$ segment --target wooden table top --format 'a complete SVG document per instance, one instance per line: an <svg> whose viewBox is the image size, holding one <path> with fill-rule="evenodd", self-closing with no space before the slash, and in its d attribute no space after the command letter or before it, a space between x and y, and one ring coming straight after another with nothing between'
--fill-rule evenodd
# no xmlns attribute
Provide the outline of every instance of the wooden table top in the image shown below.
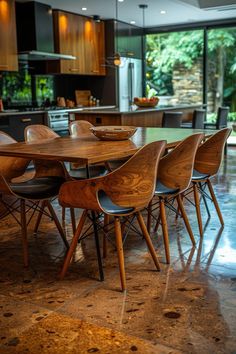
<svg viewBox="0 0 236 354"><path fill-rule="evenodd" d="M166 140L168 148L173 147L179 142L190 135L199 132L203 132L207 136L211 135L217 131L210 130L188 129L158 128L138 128L137 131L130 140L120 141L100 141L93 135L80 138L73 138L69 136L45 140L40 143L27 143L23 142L5 145L0 146L0 156L9 156L22 157L32 159L41 159L67 161L87 164L125 157L133 155L139 148L150 142L161 140Z"/></svg>

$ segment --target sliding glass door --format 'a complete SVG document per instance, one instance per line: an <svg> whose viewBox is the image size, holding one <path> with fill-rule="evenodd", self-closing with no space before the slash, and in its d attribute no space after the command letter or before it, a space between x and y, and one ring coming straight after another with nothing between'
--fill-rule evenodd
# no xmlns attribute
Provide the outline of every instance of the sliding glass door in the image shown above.
<svg viewBox="0 0 236 354"><path fill-rule="evenodd" d="M225 28L211 29L207 31L208 38L207 45L207 56L208 60L207 73L207 98L208 112L216 112L219 106L230 106L230 111L229 120L233 120L234 114L236 119L236 27L232 28Z"/></svg>

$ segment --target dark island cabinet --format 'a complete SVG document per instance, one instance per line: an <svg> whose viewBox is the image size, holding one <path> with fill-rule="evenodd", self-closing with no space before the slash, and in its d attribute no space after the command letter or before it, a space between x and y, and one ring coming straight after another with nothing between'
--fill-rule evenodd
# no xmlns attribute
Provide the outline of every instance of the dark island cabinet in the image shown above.
<svg viewBox="0 0 236 354"><path fill-rule="evenodd" d="M24 141L24 131L25 127L26 127L33 124L44 124L45 120L45 114L43 113L26 114L8 115L4 115L4 113L0 113L0 130L7 133L8 134L18 141Z"/></svg>

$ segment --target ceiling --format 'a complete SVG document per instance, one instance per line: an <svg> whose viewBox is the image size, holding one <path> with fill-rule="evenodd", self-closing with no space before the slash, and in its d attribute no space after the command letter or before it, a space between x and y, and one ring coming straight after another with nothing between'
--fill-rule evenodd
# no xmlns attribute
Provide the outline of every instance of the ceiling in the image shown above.
<svg viewBox="0 0 236 354"><path fill-rule="evenodd" d="M236 18L236 0L124 0L121 2L117 0L40 0L37 2L39 2L51 5L53 8L65 10L72 12L89 16L98 15L103 19L107 19L116 18L116 1L118 10L117 15L118 20L130 23L131 21L135 21L135 25L143 27L143 22L146 28L148 27L186 23L192 23L202 21L216 20L231 18ZM144 11L144 17L143 14L143 10L139 8L139 4L145 4L149 6ZM86 7L87 11L82 11L82 7ZM25 0L16 0L20 2L28 2Z"/></svg>

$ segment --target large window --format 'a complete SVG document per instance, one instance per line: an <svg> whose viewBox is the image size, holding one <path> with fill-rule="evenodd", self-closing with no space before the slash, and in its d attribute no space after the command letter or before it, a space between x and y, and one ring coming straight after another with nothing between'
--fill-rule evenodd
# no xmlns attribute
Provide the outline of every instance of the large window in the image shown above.
<svg viewBox="0 0 236 354"><path fill-rule="evenodd" d="M206 29L150 34L146 34L146 93L148 96L157 95L160 97L160 104L174 105L179 104L199 104L206 103L208 113L207 120L214 121L216 117L216 113L219 106L230 106L229 121L236 121L236 27L216 28L208 28ZM207 76L205 81L203 75L204 71ZM206 61L203 57L205 47ZM207 37L207 41L203 40ZM204 37L204 30L206 34Z"/></svg>
<svg viewBox="0 0 236 354"><path fill-rule="evenodd" d="M160 103L171 105L180 104L202 104L203 94L203 30L196 30L190 31L175 32L160 34L150 34L146 36L146 93L148 96L157 95L160 97Z"/></svg>
<svg viewBox="0 0 236 354"><path fill-rule="evenodd" d="M16 105L27 105L31 104L32 100L31 81L31 77L28 72L27 68L21 65L19 72L2 72L2 86L1 84L2 91L2 98L6 105L10 107Z"/></svg>
<svg viewBox="0 0 236 354"><path fill-rule="evenodd" d="M0 94L4 102L4 106L8 107L29 106L34 105L41 106L50 102L54 101L54 77L49 75L30 75L29 70L27 65L20 65L19 72L3 72L1 76L0 83Z"/></svg>
<svg viewBox="0 0 236 354"><path fill-rule="evenodd" d="M229 106L230 110L229 120L233 120L234 116L236 121L236 28L221 28L219 29L212 29L207 31L208 39L208 44L207 49L208 57L207 94L208 112L216 112L217 108L222 105Z"/></svg>

